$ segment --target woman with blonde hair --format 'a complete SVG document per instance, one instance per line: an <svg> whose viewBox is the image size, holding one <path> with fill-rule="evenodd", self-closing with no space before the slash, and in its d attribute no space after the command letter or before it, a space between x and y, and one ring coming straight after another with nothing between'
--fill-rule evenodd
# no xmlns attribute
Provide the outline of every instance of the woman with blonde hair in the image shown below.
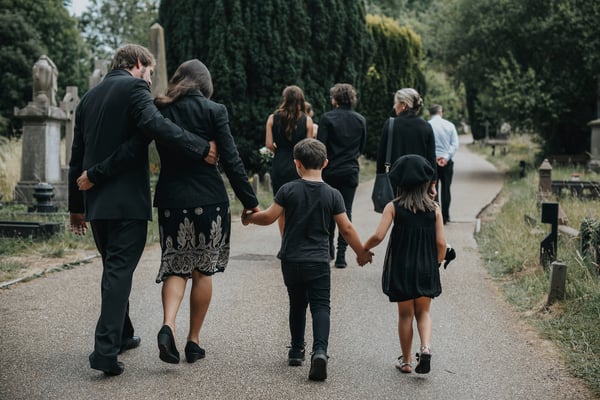
<svg viewBox="0 0 600 400"><path fill-rule="evenodd" d="M389 119L385 122L379 144L377 157L376 168L376 173L384 173L386 169L386 155L388 139L388 132L389 124L393 123L390 165L393 165L395 161L403 155L412 154L420 155L429 161L434 169L437 164L436 160L435 145L435 140L433 130L429 123L419 116L419 112L423 106L423 100L417 91L412 88L404 88L397 91L394 96L394 103L393 108L395 117ZM434 174L433 181L435 182L438 174ZM435 190L435 185L433 185L431 190Z"/></svg>

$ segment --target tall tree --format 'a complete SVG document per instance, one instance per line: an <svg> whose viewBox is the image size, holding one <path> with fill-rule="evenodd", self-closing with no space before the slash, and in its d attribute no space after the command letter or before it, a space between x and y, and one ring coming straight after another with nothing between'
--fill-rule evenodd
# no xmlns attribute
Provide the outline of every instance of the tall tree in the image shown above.
<svg viewBox="0 0 600 400"><path fill-rule="evenodd" d="M392 114L393 99L396 91L404 87L413 87L424 96L426 90L424 75L421 67L422 59L421 41L419 37L406 26L401 27L398 23L391 18L367 15L367 27L373 39L374 51L372 62L369 68L360 98L360 111L367 119L368 130L367 145L364 153L375 159L384 121Z"/></svg>
<svg viewBox="0 0 600 400"><path fill-rule="evenodd" d="M86 66L80 62L86 58L76 21L68 12L61 0L0 0L0 14L4 20L0 29L2 36L0 43L3 56L0 60L0 68L2 79L2 89L0 115L5 124L0 129L5 133L11 129L7 121L12 119L13 107L23 107L31 98L31 69L38 58L44 53L53 60L59 72L58 79L58 101L62 97L66 86L74 86L83 87L87 79ZM17 37L21 32L24 37Z"/></svg>
<svg viewBox="0 0 600 400"><path fill-rule="evenodd" d="M284 0L267 0L254 2L235 0L162 0L159 9L159 20L165 31L169 74L172 74L177 66L186 59L200 58L212 71L215 89L214 99L227 105L230 112L231 127L243 159L248 169L259 170L260 160L258 150L264 143L265 120L276 107L285 85L296 84L303 88L307 100L312 103L318 116L329 107L329 88L337 82L350 82L360 90L370 59L370 38L365 25L365 12L363 4L354 0L306 0L291 2Z"/></svg>
<svg viewBox="0 0 600 400"><path fill-rule="evenodd" d="M585 125L594 118L598 76L600 69L600 9L600 3L586 0L530 0L526 2L515 0L458 0L456 7L449 10L449 29L443 38L446 60L456 66L457 74L465 83L470 117L475 135L483 135L482 122L487 120L497 126L501 119L508 119L513 125L538 131L545 140L546 152L577 153L589 150L589 128Z"/></svg>
<svg viewBox="0 0 600 400"><path fill-rule="evenodd" d="M158 11L157 0L91 0L87 10L79 18L80 28L93 59L111 59L115 49L128 42L149 46L149 30L152 24L157 21Z"/></svg>

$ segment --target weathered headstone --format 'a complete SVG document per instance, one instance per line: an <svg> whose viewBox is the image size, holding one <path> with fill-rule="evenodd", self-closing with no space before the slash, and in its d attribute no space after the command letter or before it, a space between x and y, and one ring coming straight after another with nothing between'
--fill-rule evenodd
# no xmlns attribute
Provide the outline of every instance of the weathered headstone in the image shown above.
<svg viewBox="0 0 600 400"><path fill-rule="evenodd" d="M547 302L548 307L558 300L563 300L565 297L565 288L567 268L566 264L558 261L551 262L550 281L550 287Z"/></svg>
<svg viewBox="0 0 600 400"><path fill-rule="evenodd" d="M156 65L154 70L154 74L152 78L152 83L151 92L154 97L164 94L166 92L168 81L166 63L166 55L165 48L164 31L161 25L155 22L150 29L150 49L156 60Z"/></svg>
<svg viewBox="0 0 600 400"><path fill-rule="evenodd" d="M588 123L591 129L591 136L590 155L589 168L596 172L600 171L600 119L596 119Z"/></svg>
<svg viewBox="0 0 600 400"><path fill-rule="evenodd" d="M588 165L590 169L597 172L600 171L600 75L597 81L598 85L597 90L597 119L589 122L588 125L591 129L590 160Z"/></svg>
<svg viewBox="0 0 600 400"><path fill-rule="evenodd" d="M91 89L100 83L103 79L106 74L107 74L109 62L105 60L94 60L94 70L88 81L89 85L89 89Z"/></svg>
<svg viewBox="0 0 600 400"><path fill-rule="evenodd" d="M552 167L550 163L547 159L544 159L538 170L539 174L539 191L543 194L550 194L552 191Z"/></svg>
<svg viewBox="0 0 600 400"><path fill-rule="evenodd" d="M75 117L75 111L79 102L78 89L76 86L68 86L64 97L61 102L60 107L66 114L68 118L65 125L65 146L66 150L65 165L68 166L71 158L71 149L73 140Z"/></svg>
<svg viewBox="0 0 600 400"><path fill-rule="evenodd" d="M33 66L33 92L32 101L22 109L14 108L14 115L23 121L22 157L21 164L21 178L15 189L15 200L27 203L33 202L33 196L34 186L41 182L47 182L52 184L57 192L55 198L58 203L66 200L66 183L62 181L60 163L60 146L61 124L67 120L67 115L61 108L57 107L56 96L58 71L54 63L46 55L42 55Z"/></svg>

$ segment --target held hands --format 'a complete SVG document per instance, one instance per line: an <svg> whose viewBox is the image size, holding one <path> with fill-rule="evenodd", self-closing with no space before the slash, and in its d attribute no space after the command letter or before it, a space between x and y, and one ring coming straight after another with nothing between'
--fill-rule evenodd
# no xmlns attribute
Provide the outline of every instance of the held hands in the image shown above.
<svg viewBox="0 0 600 400"><path fill-rule="evenodd" d="M210 147L209 152L205 158L204 159L205 162L212 165L217 165L219 158L218 150L217 149L216 142L214 141L209 141L209 143Z"/></svg>
<svg viewBox="0 0 600 400"><path fill-rule="evenodd" d="M357 254L356 260L359 265L361 267L368 263L372 263L372 260L374 253L369 250L365 249L360 253L362 254Z"/></svg>
<svg viewBox="0 0 600 400"><path fill-rule="evenodd" d="M242 212L241 216L241 220L243 225L246 226L251 222L250 219L251 214L255 213L260 211L260 208L258 206L251 209L244 209Z"/></svg>
<svg viewBox="0 0 600 400"><path fill-rule="evenodd" d="M77 181L78 189L81 191L85 191L90 189L94 187L94 183L89 180L87 173L87 171L83 171L81 175L77 179L76 183Z"/></svg>
<svg viewBox="0 0 600 400"><path fill-rule="evenodd" d="M77 235L82 236L86 234L87 229L87 225L85 221L84 214L78 213L70 213L70 223L69 227L70 231L71 231Z"/></svg>

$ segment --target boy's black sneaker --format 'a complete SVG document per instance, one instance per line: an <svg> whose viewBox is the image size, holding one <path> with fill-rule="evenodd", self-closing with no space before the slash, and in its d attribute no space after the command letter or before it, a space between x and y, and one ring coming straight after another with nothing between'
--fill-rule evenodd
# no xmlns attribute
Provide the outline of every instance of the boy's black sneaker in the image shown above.
<svg viewBox="0 0 600 400"><path fill-rule="evenodd" d="M291 366L301 366L303 362L305 359L305 349L296 349L292 347L289 351L288 354L288 365Z"/></svg>
<svg viewBox="0 0 600 400"><path fill-rule="evenodd" d="M311 366L309 374L309 379L315 381L324 381L327 377L327 366L328 358L323 350L317 350L313 355L311 359Z"/></svg>

